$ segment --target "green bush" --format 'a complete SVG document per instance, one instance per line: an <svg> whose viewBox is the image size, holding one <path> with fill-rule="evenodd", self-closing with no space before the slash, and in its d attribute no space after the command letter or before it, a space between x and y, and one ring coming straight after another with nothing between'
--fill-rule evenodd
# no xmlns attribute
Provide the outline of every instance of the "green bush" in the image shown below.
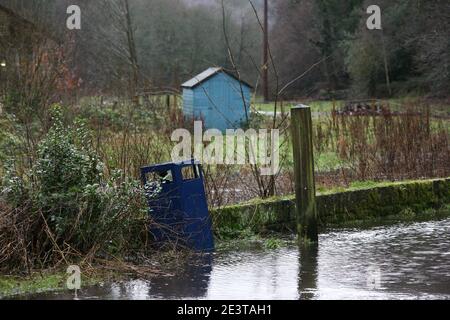
<svg viewBox="0 0 450 320"><path fill-rule="evenodd" d="M6 228L17 228L17 225L26 225L26 231L16 237L25 244L27 264L44 263L52 261L49 257L59 258L64 247L65 260L71 256L104 254L129 255L146 249L146 239L149 222L146 195L138 180L127 178L119 171L115 171L107 180L103 174L104 167L91 146L90 134L83 122L77 120L70 126L65 126L62 120L61 107L56 107L53 111L53 125L39 145L37 158L32 169L23 176L18 176L11 164L5 167L5 172L2 183L0 205L0 232L13 235L15 231ZM12 212L16 215L14 224L2 224L2 218ZM15 240L0 237L0 246ZM24 253L19 251L14 254L8 253L10 258ZM2 251L0 255L0 261L4 260L6 254ZM24 257L15 257L14 261L20 261ZM2 202L9 210L3 209Z"/></svg>

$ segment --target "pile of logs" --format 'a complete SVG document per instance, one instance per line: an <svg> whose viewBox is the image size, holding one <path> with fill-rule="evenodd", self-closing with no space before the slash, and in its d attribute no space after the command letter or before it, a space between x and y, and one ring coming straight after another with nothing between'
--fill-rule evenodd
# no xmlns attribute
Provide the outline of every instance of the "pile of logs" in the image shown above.
<svg viewBox="0 0 450 320"><path fill-rule="evenodd" d="M393 114L388 106L384 105L379 101L375 100L361 100L357 101L347 101L344 106L341 110L337 110L334 112L338 115L347 115L351 116L368 115L366 116L373 115L389 115Z"/></svg>

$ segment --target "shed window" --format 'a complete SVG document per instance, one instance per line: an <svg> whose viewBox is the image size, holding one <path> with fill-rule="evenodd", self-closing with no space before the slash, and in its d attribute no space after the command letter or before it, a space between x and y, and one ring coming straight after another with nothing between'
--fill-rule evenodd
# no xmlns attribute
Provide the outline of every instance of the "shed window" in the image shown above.
<svg viewBox="0 0 450 320"><path fill-rule="evenodd" d="M182 168L182 176L184 181L189 180L193 180L199 178L198 166L197 165L193 165L191 166L187 166Z"/></svg>
<svg viewBox="0 0 450 320"><path fill-rule="evenodd" d="M150 182L170 183L174 182L173 181L173 175L171 170L166 170L168 171L161 171L151 172L147 174L147 181Z"/></svg>

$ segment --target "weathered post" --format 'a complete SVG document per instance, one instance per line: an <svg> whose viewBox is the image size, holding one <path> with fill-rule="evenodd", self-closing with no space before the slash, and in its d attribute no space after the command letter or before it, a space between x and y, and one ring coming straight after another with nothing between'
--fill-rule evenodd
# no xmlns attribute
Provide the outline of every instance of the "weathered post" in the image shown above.
<svg viewBox="0 0 450 320"><path fill-rule="evenodd" d="M291 123L293 150L295 184L297 217L297 229L300 242L306 243L313 242L318 242L318 233L317 214L315 198L314 158L313 156L312 125L311 110L309 106L299 105L291 109Z"/></svg>

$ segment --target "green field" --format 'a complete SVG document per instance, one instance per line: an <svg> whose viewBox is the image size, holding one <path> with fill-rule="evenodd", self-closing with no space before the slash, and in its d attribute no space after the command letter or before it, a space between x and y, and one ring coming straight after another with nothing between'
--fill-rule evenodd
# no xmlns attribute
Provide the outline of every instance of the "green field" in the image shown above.
<svg viewBox="0 0 450 320"><path fill-rule="evenodd" d="M282 108L284 112L288 112L290 108L298 104L304 104L310 106L313 113L327 113L332 111L333 107L333 101L306 101L304 102L300 101L298 102L285 102L277 104L277 112L282 112ZM272 101L269 103L253 103L252 105L255 110L263 112L273 112L275 105ZM343 103L340 101L335 101L336 109Z"/></svg>
<svg viewBox="0 0 450 320"><path fill-rule="evenodd" d="M432 115L439 117L450 118L450 102L442 101L423 101L423 98L417 97L402 97L404 98L381 99L377 99L380 101L392 111L396 112L400 111L404 111L405 106L429 106ZM303 101L301 99L297 101L279 102L277 104L277 112L282 112L280 111L288 112L291 107L300 104L302 104L310 106L314 116L317 116L323 113L330 113L333 109L333 104L337 111L344 106L345 102L341 100L333 101L312 101L307 99ZM274 112L275 103L271 102L267 103L261 102L261 99L255 99L251 106L257 111L266 112Z"/></svg>

